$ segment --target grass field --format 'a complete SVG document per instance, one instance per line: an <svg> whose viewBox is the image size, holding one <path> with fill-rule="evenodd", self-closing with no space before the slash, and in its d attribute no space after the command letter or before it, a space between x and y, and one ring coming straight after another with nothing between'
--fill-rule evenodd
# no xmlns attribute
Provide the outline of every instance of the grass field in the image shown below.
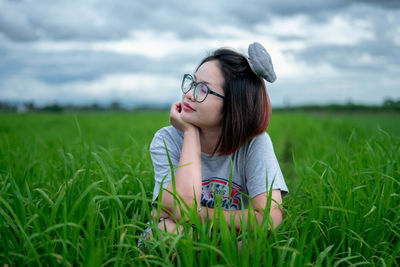
<svg viewBox="0 0 400 267"><path fill-rule="evenodd" d="M149 218L153 181L153 171L148 148L153 135L160 127L168 125L168 114L164 112L144 112L138 113L36 114L0 114L0 266L50 266L62 264L69 266L156 266L212 266L216 265L243 266L309 266L338 266L359 265L400 266L400 114L332 114L274 113L268 130L290 192L283 202L284 221L277 229L268 232L268 221L250 231L244 224L240 238L247 241L240 254L237 249L238 238L235 233L229 230L223 220L217 216L212 225L213 230L210 238L210 224L202 225L193 218L196 230L189 224L184 224L185 233L180 235L164 234L154 229L154 239L146 241L141 250L135 245Z"/></svg>

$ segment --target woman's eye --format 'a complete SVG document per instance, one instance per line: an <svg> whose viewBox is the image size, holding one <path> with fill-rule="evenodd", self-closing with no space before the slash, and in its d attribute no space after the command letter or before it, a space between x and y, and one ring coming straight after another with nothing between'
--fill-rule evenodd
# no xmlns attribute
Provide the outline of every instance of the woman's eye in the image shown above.
<svg viewBox="0 0 400 267"><path fill-rule="evenodd" d="M202 94L206 94L208 91L208 90L207 86L203 84L199 84L199 89Z"/></svg>

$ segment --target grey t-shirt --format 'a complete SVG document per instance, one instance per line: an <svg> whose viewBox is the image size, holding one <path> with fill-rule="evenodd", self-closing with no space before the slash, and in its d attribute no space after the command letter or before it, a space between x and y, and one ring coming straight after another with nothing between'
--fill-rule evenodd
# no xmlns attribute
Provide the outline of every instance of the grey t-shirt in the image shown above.
<svg viewBox="0 0 400 267"><path fill-rule="evenodd" d="M228 210L230 205L232 210L238 210L242 208L247 208L250 199L264 192L268 192L272 185L272 189L280 189L283 196L287 194L288 190L274 152L272 143L268 134L266 132L255 137L241 147L234 154L220 156L216 154L212 156L204 153L201 154L202 172L202 191L201 202L203 206L214 207L215 194L222 196L222 209ZM171 181L171 170L167 156L164 141L167 147L170 158L174 167L178 166L183 143L183 132L177 129L172 126L168 126L161 129L156 133L151 143L150 148L151 156L153 163L155 175L155 184L153 194L153 201L157 199L163 179L162 187L166 189ZM229 195L229 183L231 168L232 163L232 177L231 192Z"/></svg>

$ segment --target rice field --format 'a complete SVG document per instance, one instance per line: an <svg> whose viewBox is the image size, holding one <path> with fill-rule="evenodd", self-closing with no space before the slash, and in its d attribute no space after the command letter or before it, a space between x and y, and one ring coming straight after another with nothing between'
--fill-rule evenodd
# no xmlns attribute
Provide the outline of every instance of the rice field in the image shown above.
<svg viewBox="0 0 400 267"><path fill-rule="evenodd" d="M352 266L358 265L387 266L400 266L400 114L353 114L333 113L323 114L274 112L268 130L290 192L283 200L284 222L274 230L270 230L267 218L261 226L243 225L239 234L228 228L226 222L218 214L211 223L201 224L192 211L187 213L188 222L183 222L183 234L168 234L153 228L154 238L145 240L143 248L136 245L150 217L153 185L153 170L148 148L153 135L159 128L168 125L168 113L164 112L117 113L13 114L0 114L0 265L5 266L234 266ZM242 241L242 249L238 251L238 241Z"/></svg>

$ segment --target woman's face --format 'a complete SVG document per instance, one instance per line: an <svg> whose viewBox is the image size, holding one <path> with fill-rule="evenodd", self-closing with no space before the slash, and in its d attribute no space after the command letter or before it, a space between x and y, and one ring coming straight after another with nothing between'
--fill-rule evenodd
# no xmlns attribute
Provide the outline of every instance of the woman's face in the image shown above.
<svg viewBox="0 0 400 267"><path fill-rule="evenodd" d="M202 129L212 129L221 127L223 99L212 94L208 94L207 98L201 103L196 102L194 98L194 88L187 93L182 95L182 107L181 118L185 121L194 125ZM222 73L220 69L218 61L215 60L206 62L200 66L194 76L195 81L207 84L208 88L213 91L224 96L224 92L222 88L224 81Z"/></svg>

